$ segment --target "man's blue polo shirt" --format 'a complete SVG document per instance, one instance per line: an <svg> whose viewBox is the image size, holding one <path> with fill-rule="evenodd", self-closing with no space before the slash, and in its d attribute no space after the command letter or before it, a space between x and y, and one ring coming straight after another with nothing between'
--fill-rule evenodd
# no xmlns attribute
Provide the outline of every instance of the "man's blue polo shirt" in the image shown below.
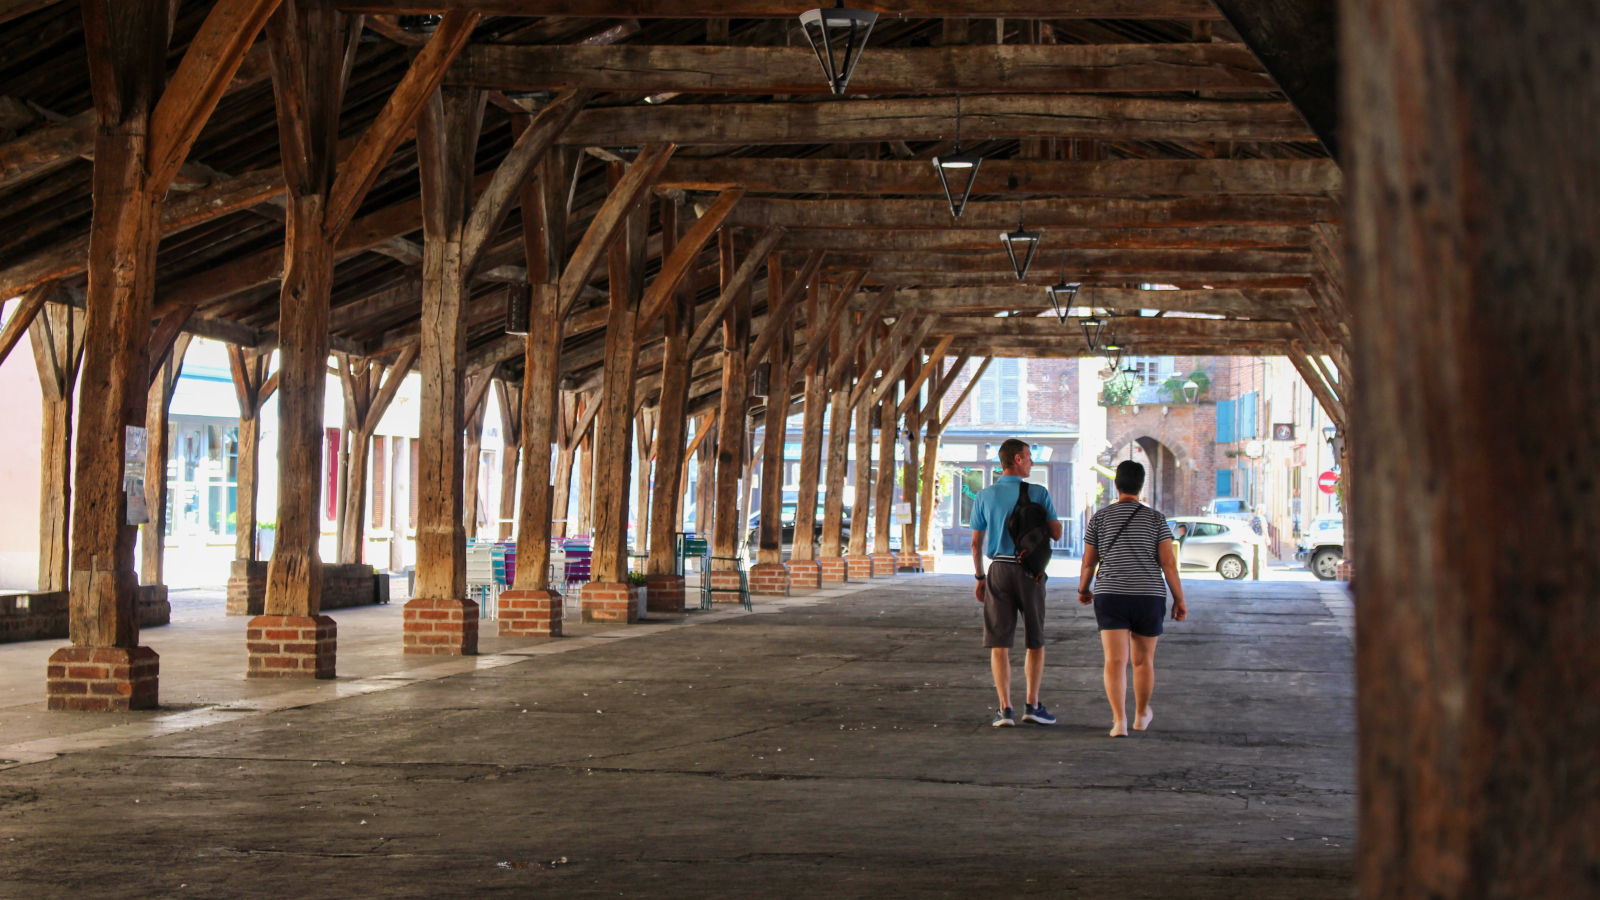
<svg viewBox="0 0 1600 900"><path fill-rule="evenodd" d="M1018 501L1022 477L1013 475L996 476L993 484L979 493L975 499L971 519L971 528L985 533L985 552L989 558L1015 555L1015 546L1004 525ZM1058 518L1048 491L1043 485L1030 483L1030 499L1045 507L1048 519L1054 520Z"/></svg>

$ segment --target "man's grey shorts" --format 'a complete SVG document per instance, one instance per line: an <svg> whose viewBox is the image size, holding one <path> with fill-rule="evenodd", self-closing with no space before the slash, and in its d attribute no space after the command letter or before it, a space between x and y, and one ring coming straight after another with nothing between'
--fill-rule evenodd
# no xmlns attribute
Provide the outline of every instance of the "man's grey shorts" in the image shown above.
<svg viewBox="0 0 1600 900"><path fill-rule="evenodd" d="M984 648L1012 648L1019 612L1025 625L1025 648L1042 650L1044 642L1045 585L1018 563L996 559L989 567L986 580L983 622Z"/></svg>

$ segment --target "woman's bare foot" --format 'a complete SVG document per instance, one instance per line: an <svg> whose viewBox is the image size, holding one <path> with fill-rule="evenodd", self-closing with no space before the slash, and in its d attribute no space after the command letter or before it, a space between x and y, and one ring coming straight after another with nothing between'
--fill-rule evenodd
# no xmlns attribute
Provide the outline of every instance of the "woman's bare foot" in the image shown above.
<svg viewBox="0 0 1600 900"><path fill-rule="evenodd" d="M1117 720L1114 723L1108 735L1112 737L1124 737L1128 736L1127 726L1125 721Z"/></svg>
<svg viewBox="0 0 1600 900"><path fill-rule="evenodd" d="M1153 711L1148 705L1143 715L1136 715L1133 727L1137 730L1143 731L1148 729L1150 723L1153 718Z"/></svg>

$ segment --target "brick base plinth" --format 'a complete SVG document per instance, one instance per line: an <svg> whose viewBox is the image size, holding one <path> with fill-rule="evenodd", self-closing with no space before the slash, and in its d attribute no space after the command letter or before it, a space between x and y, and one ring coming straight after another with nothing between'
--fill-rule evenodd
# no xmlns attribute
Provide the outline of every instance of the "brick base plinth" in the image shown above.
<svg viewBox="0 0 1600 900"><path fill-rule="evenodd" d="M750 591L752 595L767 596L787 596L789 592L790 578L788 567L781 563L759 563L751 568L749 575Z"/></svg>
<svg viewBox="0 0 1600 900"><path fill-rule="evenodd" d="M647 574L647 608L648 612L679 613L684 612L686 597L685 578L675 574Z"/></svg>
<svg viewBox="0 0 1600 900"><path fill-rule="evenodd" d="M476 655L478 647L479 607L475 601L468 599L417 598L406 602L403 612L403 649L405 654L432 655Z"/></svg>
<svg viewBox="0 0 1600 900"><path fill-rule="evenodd" d="M266 587L268 562L236 560L231 563L230 575L227 585L226 616L258 616L263 614Z"/></svg>
<svg viewBox="0 0 1600 900"><path fill-rule="evenodd" d="M815 560L791 560L788 564L791 588L810 589L816 589L820 587L821 579L821 568Z"/></svg>
<svg viewBox="0 0 1600 900"><path fill-rule="evenodd" d="M581 621L588 623L628 624L638 621L638 601L637 590L625 583L590 582L583 585L581 592Z"/></svg>
<svg viewBox="0 0 1600 900"><path fill-rule="evenodd" d="M898 556L892 552L884 554L873 554L869 557L871 566L871 577L876 578L893 577L897 571Z"/></svg>
<svg viewBox="0 0 1600 900"><path fill-rule="evenodd" d="M936 566L938 556L932 553L924 552L920 554L922 568L925 573L932 573L937 571Z"/></svg>
<svg viewBox="0 0 1600 900"><path fill-rule="evenodd" d="M859 556L851 555L845 557L848 571L848 580L853 581L863 581L871 579L873 575L872 557L865 555Z"/></svg>
<svg viewBox="0 0 1600 900"><path fill-rule="evenodd" d="M156 708L159 704L158 691L159 655L148 647L121 648L64 647L51 654L47 666L47 705L49 710L92 711L121 711Z"/></svg>
<svg viewBox="0 0 1600 900"><path fill-rule="evenodd" d="M292 616L262 615L251 618L246 627L248 660L246 678L329 679L336 677L337 628L334 620L327 616Z"/></svg>
<svg viewBox="0 0 1600 900"><path fill-rule="evenodd" d="M1338 582L1348 582L1352 581L1353 575L1353 569L1350 560L1341 560L1335 567L1335 576L1334 580Z"/></svg>
<svg viewBox="0 0 1600 900"><path fill-rule="evenodd" d="M843 583L849 580L848 564L845 557L819 557L816 561L820 570L820 580L825 583Z"/></svg>
<svg viewBox="0 0 1600 900"><path fill-rule="evenodd" d="M498 635L504 637L549 637L562 635L563 609L563 597L558 591L547 590L503 590L497 597Z"/></svg>

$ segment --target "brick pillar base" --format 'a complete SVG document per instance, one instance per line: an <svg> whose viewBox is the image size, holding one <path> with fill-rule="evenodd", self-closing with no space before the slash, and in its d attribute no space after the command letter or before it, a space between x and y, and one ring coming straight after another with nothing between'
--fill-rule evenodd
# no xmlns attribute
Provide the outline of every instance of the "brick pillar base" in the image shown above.
<svg viewBox="0 0 1600 900"><path fill-rule="evenodd" d="M648 612L680 613L684 611L686 600L685 580L683 576L672 574L647 574L647 608Z"/></svg>
<svg viewBox="0 0 1600 900"><path fill-rule="evenodd" d="M1349 560L1341 560L1335 567L1336 572L1334 581L1339 582L1351 582L1353 575L1352 565Z"/></svg>
<svg viewBox="0 0 1600 900"><path fill-rule="evenodd" d="M563 610L563 598L559 592L547 589L526 591L512 590L501 591L497 598L498 635L504 637L550 637L562 635Z"/></svg>
<svg viewBox="0 0 1600 900"><path fill-rule="evenodd" d="M432 655L476 655L478 648L479 606L475 601L468 599L441 599L419 598L406 602L403 611L403 649L405 654Z"/></svg>
<svg viewBox="0 0 1600 900"><path fill-rule="evenodd" d="M845 557L825 557L819 557L816 561L820 569L820 580L825 583L843 583L849 580L848 564Z"/></svg>
<svg viewBox="0 0 1600 900"><path fill-rule="evenodd" d="M226 616L258 616L263 614L267 575L267 561L256 561L236 560L231 563L230 576L227 585Z"/></svg>
<svg viewBox="0 0 1600 900"><path fill-rule="evenodd" d="M923 571L929 573L937 572L937 565L938 555L928 552L924 552L920 554Z"/></svg>
<svg viewBox="0 0 1600 900"><path fill-rule="evenodd" d="M790 580L789 568L781 563L759 563L751 568L749 575L750 594L762 596L787 596L789 592Z"/></svg>
<svg viewBox="0 0 1600 900"><path fill-rule="evenodd" d="M791 588L816 589L820 587L821 581L821 568L816 560L792 560L788 564Z"/></svg>
<svg viewBox="0 0 1600 900"><path fill-rule="evenodd" d="M730 591L736 593L715 593L711 595L713 603L739 603L743 601L737 593L741 586L740 573L734 569L713 569L708 572L712 589L719 591ZM703 573L702 578L707 577L707 573Z"/></svg>
<svg viewBox="0 0 1600 900"><path fill-rule="evenodd" d="M629 624L638 621L638 597L635 589L625 583L587 582L581 588L581 619L585 623Z"/></svg>
<svg viewBox="0 0 1600 900"><path fill-rule="evenodd" d="M893 552L881 554L873 554L869 556L871 571L871 577L876 578L893 577L897 570L897 557Z"/></svg>
<svg viewBox="0 0 1600 900"><path fill-rule="evenodd" d="M158 708L159 655L149 647L119 648L65 647L55 651L50 657L47 666L47 705L49 710L92 711L121 711Z"/></svg>
<svg viewBox="0 0 1600 900"><path fill-rule="evenodd" d="M336 677L337 628L334 620L327 616L294 616L260 615L247 622L247 649L248 653L247 678L330 679Z"/></svg>
<svg viewBox="0 0 1600 900"><path fill-rule="evenodd" d="M848 581L863 581L871 579L873 575L872 557L866 555L860 556L850 555L844 558L847 563Z"/></svg>

